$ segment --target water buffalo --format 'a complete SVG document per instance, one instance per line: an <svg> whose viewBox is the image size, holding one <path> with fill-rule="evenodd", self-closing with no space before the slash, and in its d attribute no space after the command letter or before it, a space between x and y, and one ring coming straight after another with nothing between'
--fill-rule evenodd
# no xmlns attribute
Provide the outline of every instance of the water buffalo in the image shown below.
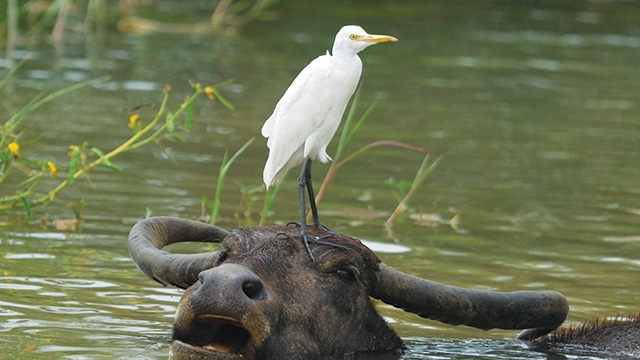
<svg viewBox="0 0 640 360"><path fill-rule="evenodd" d="M324 238L318 242L310 242L313 259L308 256L296 225L240 228L231 232L201 223L177 218L157 217L141 221L132 228L129 238L129 250L137 266L149 277L161 283L186 289L178 305L172 332L172 351L175 358L227 359L309 359L381 357L397 359L405 348L402 340L377 312L371 297L426 318L456 325L462 324L482 329L526 329L519 336L524 339L532 339L547 334L563 323L568 313L568 305L564 296L554 291L519 291L506 293L472 290L440 284L397 271L381 262L375 254L357 239L339 234L328 234L314 227L310 234ZM160 249L175 242L220 242L218 251L199 254L171 254Z"/></svg>
<svg viewBox="0 0 640 360"><path fill-rule="evenodd" d="M640 314L631 314L626 317L616 317L609 319L600 320L596 318L582 324L560 328L553 333L528 341L530 348L537 351L558 354L568 354L584 356L595 356L610 359L624 360L640 358ZM558 355L555 359L565 359L565 357Z"/></svg>

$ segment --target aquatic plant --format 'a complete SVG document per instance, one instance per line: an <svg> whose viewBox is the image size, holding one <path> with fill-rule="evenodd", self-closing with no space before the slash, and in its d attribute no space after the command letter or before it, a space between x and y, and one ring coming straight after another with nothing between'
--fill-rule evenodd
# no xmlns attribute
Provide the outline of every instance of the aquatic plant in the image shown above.
<svg viewBox="0 0 640 360"><path fill-rule="evenodd" d="M0 211L6 211L22 209L28 222L33 220L33 208L53 202L59 193L70 186L98 166L107 168L114 171L122 171L112 160L117 156L151 143L158 144L164 140L184 141L182 134L190 132L193 116L193 104L200 95L204 94L211 99L216 99L228 108L232 107L218 91L216 86L202 86L197 83L191 83L195 92L178 105L169 108L171 88L168 84L164 87L162 100L153 118L147 123L137 114L132 114L128 120L128 125L132 132L131 136L112 150L106 151L91 145L85 141L79 144L70 144L68 153L69 161L67 167L55 163L49 159L32 159L22 155L21 150L22 139L28 135L21 123L28 119L28 114L44 104L76 90L107 79L103 77L72 85L46 96L35 98L7 120L0 128L0 183L4 183L13 169L22 173L26 178L18 184L11 194L0 194ZM47 173L53 179L63 178L54 188L43 191L38 187ZM7 190L6 186L1 190Z"/></svg>
<svg viewBox="0 0 640 360"><path fill-rule="evenodd" d="M403 199L399 199L399 204L385 223L385 228L390 229L399 212L406 209L405 205L424 181L427 176L437 163L437 160L433 162L426 162L430 155L425 148L393 140L385 139L372 142L360 148L347 156L344 155L345 150L358 131L369 117L376 105L377 101L372 103L358 119L354 124L355 112L359 103L360 87L355 95L343 127L337 147L336 153L328 171L324 179L316 197L316 203L319 203L323 198L329 186L340 168L352 160L368 151L380 146L388 146L400 148L421 153L425 153L425 157L414 180L408 184L411 190L407 192Z"/></svg>
<svg viewBox="0 0 640 360"><path fill-rule="evenodd" d="M254 140L256 138L251 138L239 149L238 149L230 159L226 150L225 152L220 167L217 184L213 200L210 200L206 197L203 198L203 203L206 207L211 209L211 212L209 221L211 225L214 225L217 219L220 206L223 186L228 171L234 162L248 147ZM247 207L252 203L246 202Z"/></svg>

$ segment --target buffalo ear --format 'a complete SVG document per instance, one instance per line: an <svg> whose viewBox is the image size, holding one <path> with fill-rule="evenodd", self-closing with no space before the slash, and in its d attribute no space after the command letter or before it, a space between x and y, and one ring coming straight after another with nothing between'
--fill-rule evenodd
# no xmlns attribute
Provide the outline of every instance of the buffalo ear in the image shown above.
<svg viewBox="0 0 640 360"><path fill-rule="evenodd" d="M441 284L403 273L381 263L377 280L371 292L371 296L389 304L425 318L431 319L454 325L466 325L485 330L493 328L508 329L529 329L524 332L525 336L540 336L552 331L563 323L567 316L569 309L566 298L560 293L553 291L531 291L499 292L472 290Z"/></svg>
<svg viewBox="0 0 640 360"><path fill-rule="evenodd" d="M134 225L129 234L129 250L132 258L138 268L150 278L163 284L176 286L185 289L197 281L199 273L214 266L217 262L219 257L219 251L199 254L172 254L162 250L163 247L173 243L182 242L220 242L228 235L227 231L204 223L172 217L153 217L141 221Z"/></svg>

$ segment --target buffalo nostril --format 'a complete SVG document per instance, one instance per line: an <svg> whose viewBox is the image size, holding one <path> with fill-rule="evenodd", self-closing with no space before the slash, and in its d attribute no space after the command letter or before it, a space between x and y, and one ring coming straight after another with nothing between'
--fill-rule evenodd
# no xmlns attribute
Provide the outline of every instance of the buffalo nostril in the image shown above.
<svg viewBox="0 0 640 360"><path fill-rule="evenodd" d="M243 292L250 298L256 300L260 299L263 288L263 285L261 281L255 280L250 280L243 283L242 288Z"/></svg>

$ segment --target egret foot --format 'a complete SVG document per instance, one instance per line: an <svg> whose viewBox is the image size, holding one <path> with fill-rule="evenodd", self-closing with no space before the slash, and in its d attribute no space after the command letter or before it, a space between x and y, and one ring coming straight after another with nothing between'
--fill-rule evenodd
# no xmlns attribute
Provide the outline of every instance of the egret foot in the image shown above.
<svg viewBox="0 0 640 360"><path fill-rule="evenodd" d="M314 227L319 229L328 234L321 237L322 238L327 238L333 236L343 236L345 235L341 233L333 230L329 228L323 224L318 222L313 224ZM290 222L285 225L295 225L301 228L301 224L296 222Z"/></svg>
<svg viewBox="0 0 640 360"><path fill-rule="evenodd" d="M309 234L308 228L305 223L301 224L294 222L290 222L286 225L295 225L301 228L299 235L292 235L295 236L300 236L302 239L306 249L312 261L316 261L309 244L312 242L316 244L321 245L331 246L339 248L346 249L344 246L330 242L331 241L323 241L326 239L330 239L337 236L343 236L342 234L331 230L323 225L313 225L328 234L321 236L316 236Z"/></svg>
<svg viewBox="0 0 640 360"><path fill-rule="evenodd" d="M339 233L335 233L330 235L326 235L321 237L314 236L307 233L308 234L301 234L305 247L312 261L315 262L315 258L312 253L309 245L309 241L313 242L319 245L323 245L330 246L343 249L347 249L346 247L341 245L326 241L322 240L332 238L335 236L333 234L337 234L340 235Z"/></svg>
<svg viewBox="0 0 640 360"><path fill-rule="evenodd" d="M322 224L318 222L319 223L314 223L314 225L313 226L323 231L329 235L322 236L325 237L330 237L335 236L335 237L339 236L343 236L343 234L339 232L333 230Z"/></svg>
<svg viewBox="0 0 640 360"><path fill-rule="evenodd" d="M309 245L309 241L319 241L315 238L317 237L312 236L307 233L305 234L301 234L302 239L306 249L310 257L312 262L315 262L315 258L311 250Z"/></svg>
<svg viewBox="0 0 640 360"><path fill-rule="evenodd" d="M298 185L300 208L300 215L301 219L300 226L300 233L303 239L306 248L312 260L315 261L315 259L311 252L309 245L310 241L321 244L344 248L345 247L327 242L321 240L333 237L342 236L340 233L333 231L320 223L315 200L315 196L312 185L311 169L312 159L307 157L303 159L302 169L298 179ZM308 226L306 220L307 215L306 208L306 203L305 188L309 199L309 203L314 227L324 231L327 235L321 237L313 236L309 234Z"/></svg>

